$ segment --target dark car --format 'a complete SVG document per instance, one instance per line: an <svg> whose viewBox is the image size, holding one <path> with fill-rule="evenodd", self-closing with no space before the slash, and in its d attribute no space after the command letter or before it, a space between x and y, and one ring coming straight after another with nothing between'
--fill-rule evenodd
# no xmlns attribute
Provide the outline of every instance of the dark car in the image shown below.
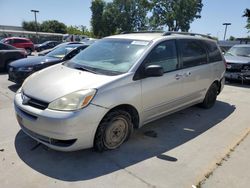
<svg viewBox="0 0 250 188"><path fill-rule="evenodd" d="M51 49L58 45L60 43L56 41L47 41L41 44L35 45L35 50L38 52L49 49Z"/></svg>
<svg viewBox="0 0 250 188"><path fill-rule="evenodd" d="M250 44L244 44L246 45L241 44L243 45L236 45L231 48L230 49L225 55L225 58L227 65L226 71L225 78L230 81L231 80L239 80L243 82L247 81L248 83L250 80Z"/></svg>
<svg viewBox="0 0 250 188"><path fill-rule="evenodd" d="M27 54L25 50L23 49L18 49L14 47L7 44L1 43L0 44L0 69L3 70L7 70L8 64L13 61L19 59L28 57L27 56Z"/></svg>
<svg viewBox="0 0 250 188"><path fill-rule="evenodd" d="M9 80L18 84L21 84L28 76L37 71L50 66L70 59L80 52L82 50L89 46L88 45L82 44L67 44L69 45L64 45L60 47L55 49L46 55L45 56L31 57L23 60L19 60L12 62L9 66Z"/></svg>
<svg viewBox="0 0 250 188"><path fill-rule="evenodd" d="M38 53L38 56L44 56L56 48L67 45L72 44L86 44L82 42L66 42L64 43L58 44L58 45L51 49L47 49L42 51L43 52ZM86 45L90 45L88 42Z"/></svg>
<svg viewBox="0 0 250 188"><path fill-rule="evenodd" d="M10 37L8 38L2 39L1 42L3 42L3 43L11 45L17 48L21 48L25 49L29 56L34 50L34 45L32 41L30 39L18 37Z"/></svg>

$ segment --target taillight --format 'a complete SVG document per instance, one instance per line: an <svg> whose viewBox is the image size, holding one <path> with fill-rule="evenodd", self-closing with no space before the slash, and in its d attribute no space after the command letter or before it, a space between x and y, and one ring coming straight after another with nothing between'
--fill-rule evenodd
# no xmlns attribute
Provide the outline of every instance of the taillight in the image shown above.
<svg viewBox="0 0 250 188"><path fill-rule="evenodd" d="M26 49L25 51L24 49L20 51L22 55L26 57L28 55L26 51Z"/></svg>

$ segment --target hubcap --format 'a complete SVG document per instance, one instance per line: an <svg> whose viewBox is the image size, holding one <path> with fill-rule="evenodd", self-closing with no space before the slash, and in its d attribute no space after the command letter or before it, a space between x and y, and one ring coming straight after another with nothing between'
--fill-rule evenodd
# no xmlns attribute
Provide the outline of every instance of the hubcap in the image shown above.
<svg viewBox="0 0 250 188"><path fill-rule="evenodd" d="M127 120L121 117L119 117L112 121L111 123L106 129L105 133L104 144L108 149L114 149L118 147L123 143L127 136L128 132L128 124Z"/></svg>

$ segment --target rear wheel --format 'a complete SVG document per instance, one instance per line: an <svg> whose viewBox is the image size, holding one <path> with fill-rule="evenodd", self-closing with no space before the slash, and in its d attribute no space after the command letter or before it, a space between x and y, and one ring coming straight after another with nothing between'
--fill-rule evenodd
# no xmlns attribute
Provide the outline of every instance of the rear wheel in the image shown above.
<svg viewBox="0 0 250 188"><path fill-rule="evenodd" d="M219 89L217 84L215 83L213 83L208 90L205 97L203 101L200 105L202 107L207 109L212 107L215 103L217 98L218 90Z"/></svg>
<svg viewBox="0 0 250 188"><path fill-rule="evenodd" d="M112 111L107 114L101 122L99 126L98 127L95 137L94 144L94 149L97 151L101 152L105 150L112 150L117 148L126 140L127 140L132 132L132 123L130 114L122 110L117 110L119 111Z"/></svg>

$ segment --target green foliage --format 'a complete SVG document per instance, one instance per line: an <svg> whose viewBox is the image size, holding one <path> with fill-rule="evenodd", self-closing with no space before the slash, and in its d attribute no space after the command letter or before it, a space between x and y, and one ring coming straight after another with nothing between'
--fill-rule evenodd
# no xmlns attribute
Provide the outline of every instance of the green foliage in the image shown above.
<svg viewBox="0 0 250 188"><path fill-rule="evenodd" d="M64 33L63 34L67 32L67 26L63 23L59 22L56 20L46 20L48 21L44 21L41 25L40 28L42 32L60 33Z"/></svg>
<svg viewBox="0 0 250 188"><path fill-rule="evenodd" d="M150 23L152 27L158 29L159 27L161 28L167 26L169 31L188 31L190 28L190 24L196 19L201 17L200 12L201 14L202 6L203 8L202 0L151 0L151 6L153 15L150 19Z"/></svg>
<svg viewBox="0 0 250 188"><path fill-rule="evenodd" d="M59 22L56 20L49 20L42 22L42 24L38 23L37 24L38 27L37 30L41 32L59 33L63 33L63 34L67 32L67 26L63 23ZM36 31L36 24L34 21L27 22L29 21L23 21L22 24L22 26L25 30L30 31Z"/></svg>
<svg viewBox="0 0 250 188"><path fill-rule="evenodd" d="M147 0L113 0L112 2L106 3L101 0L93 0L91 5L92 15L91 23L94 35L99 38L124 31L132 31L143 30L147 29L148 23L147 13L148 13L150 5Z"/></svg>
<svg viewBox="0 0 250 188"><path fill-rule="evenodd" d="M82 25L78 26L71 26L73 25L67 27L67 33L69 34L82 35L86 35L90 37L93 37L93 33L86 28L87 27Z"/></svg>
<svg viewBox="0 0 250 188"><path fill-rule="evenodd" d="M234 36L230 36L229 39L230 41L234 41L236 38Z"/></svg>
<svg viewBox="0 0 250 188"><path fill-rule="evenodd" d="M117 29L121 31L134 31L143 30L147 29L148 20L147 18L147 14L149 10L149 5L150 5L147 0L114 0L113 3L114 8L114 12L116 16L116 19Z"/></svg>
<svg viewBox="0 0 250 188"><path fill-rule="evenodd" d="M36 25L35 21L29 21L31 22L25 21L23 21L22 24L22 26L25 30L30 31L36 31ZM37 25L38 28L37 28L39 32L40 25L38 22Z"/></svg>
<svg viewBox="0 0 250 188"><path fill-rule="evenodd" d="M247 17L247 23L246 27L249 31L250 33L250 9L246 9L244 13L243 17Z"/></svg>
<svg viewBox="0 0 250 188"><path fill-rule="evenodd" d="M93 33L98 38L103 36L103 29L104 25L103 20L103 13L105 5L105 2L102 0L93 0L92 3L91 7L90 7L92 12L91 25L92 25Z"/></svg>

